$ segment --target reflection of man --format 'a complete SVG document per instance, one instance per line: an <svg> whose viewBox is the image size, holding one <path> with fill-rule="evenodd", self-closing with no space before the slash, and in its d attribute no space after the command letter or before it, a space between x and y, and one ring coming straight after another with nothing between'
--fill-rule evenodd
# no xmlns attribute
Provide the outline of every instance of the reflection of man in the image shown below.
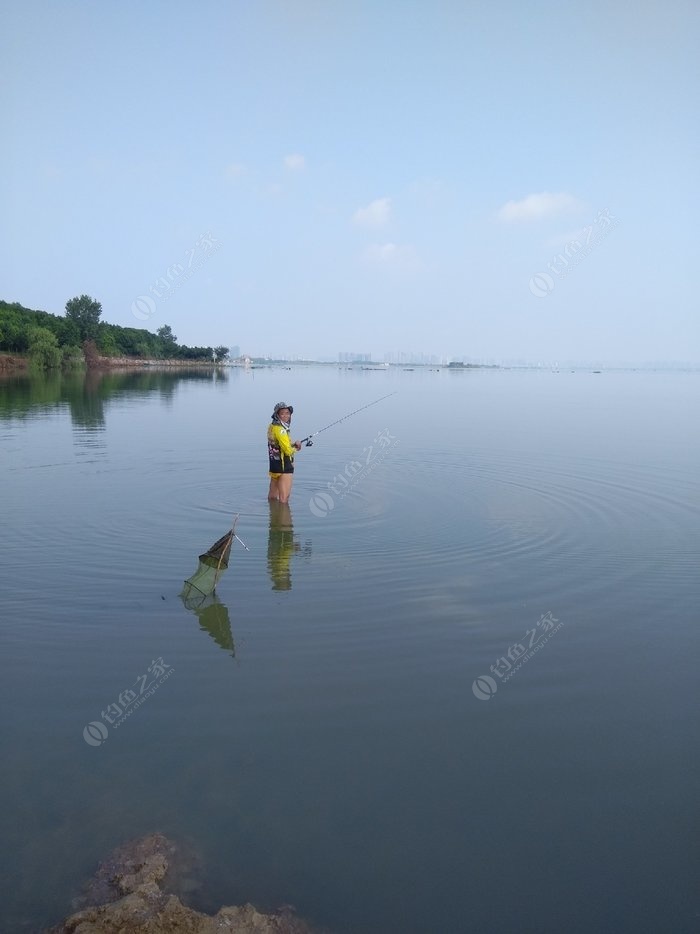
<svg viewBox="0 0 700 934"><path fill-rule="evenodd" d="M272 590L288 590L292 588L290 564L293 554L301 549L299 544L294 542L292 517L288 503L272 499L269 503L270 511L270 518L268 548L268 569L272 583Z"/></svg>

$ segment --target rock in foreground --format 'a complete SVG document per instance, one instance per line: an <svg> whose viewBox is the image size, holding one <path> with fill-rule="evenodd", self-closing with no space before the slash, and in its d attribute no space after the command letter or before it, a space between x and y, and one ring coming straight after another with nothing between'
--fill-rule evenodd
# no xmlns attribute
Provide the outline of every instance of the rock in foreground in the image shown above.
<svg viewBox="0 0 700 934"><path fill-rule="evenodd" d="M313 934L312 929L288 910L275 915L259 913L252 905L221 908L215 916L206 915L185 906L176 895L165 892L161 885L176 854L176 846L162 834L153 834L117 848L100 867L88 886L84 902L90 904L51 929L47 934Z"/></svg>

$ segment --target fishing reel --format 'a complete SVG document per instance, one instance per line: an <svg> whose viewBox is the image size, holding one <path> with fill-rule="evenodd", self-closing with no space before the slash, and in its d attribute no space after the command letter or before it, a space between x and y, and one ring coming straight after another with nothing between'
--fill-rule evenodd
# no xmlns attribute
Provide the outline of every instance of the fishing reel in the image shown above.
<svg viewBox="0 0 700 934"><path fill-rule="evenodd" d="M310 438L308 439L307 439L305 443L305 447L309 447L313 446L313 442Z"/></svg>

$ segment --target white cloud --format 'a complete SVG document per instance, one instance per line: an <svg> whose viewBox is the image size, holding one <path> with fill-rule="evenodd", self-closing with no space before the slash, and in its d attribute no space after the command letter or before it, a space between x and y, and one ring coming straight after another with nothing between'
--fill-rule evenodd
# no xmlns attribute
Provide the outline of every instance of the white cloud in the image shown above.
<svg viewBox="0 0 700 934"><path fill-rule="evenodd" d="M395 244L391 242L381 244L372 244L364 251L364 257L371 262L378 263L387 263L396 260L400 254L400 248Z"/></svg>
<svg viewBox="0 0 700 934"><path fill-rule="evenodd" d="M519 201L509 201L498 210L498 218L506 222L513 222L537 220L575 211L583 207L582 203L573 196L565 192L557 193L542 192L537 194L531 194Z"/></svg>
<svg viewBox="0 0 700 934"><path fill-rule="evenodd" d="M286 155L284 158L284 162L285 168L291 171L300 171L304 169L306 165L304 156L299 153Z"/></svg>
<svg viewBox="0 0 700 934"><path fill-rule="evenodd" d="M391 205L389 197L384 197L373 201L365 207L359 208L354 214L352 219L354 223L361 226L374 227L382 226L388 222L390 215Z"/></svg>

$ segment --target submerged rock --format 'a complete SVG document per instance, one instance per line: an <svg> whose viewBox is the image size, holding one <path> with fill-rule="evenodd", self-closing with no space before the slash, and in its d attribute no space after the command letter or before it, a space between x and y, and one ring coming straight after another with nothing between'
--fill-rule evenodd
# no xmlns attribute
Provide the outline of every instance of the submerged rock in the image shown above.
<svg viewBox="0 0 700 934"><path fill-rule="evenodd" d="M86 887L85 895L79 900L80 910L49 930L45 934L225 934L315 934L307 924L294 916L293 909L286 907L276 914L263 914L251 905L222 907L214 917L198 912L184 905L176 895L167 893L168 881L180 873L178 847L164 835L156 833L117 847L101 865ZM187 857L180 862L188 864Z"/></svg>

